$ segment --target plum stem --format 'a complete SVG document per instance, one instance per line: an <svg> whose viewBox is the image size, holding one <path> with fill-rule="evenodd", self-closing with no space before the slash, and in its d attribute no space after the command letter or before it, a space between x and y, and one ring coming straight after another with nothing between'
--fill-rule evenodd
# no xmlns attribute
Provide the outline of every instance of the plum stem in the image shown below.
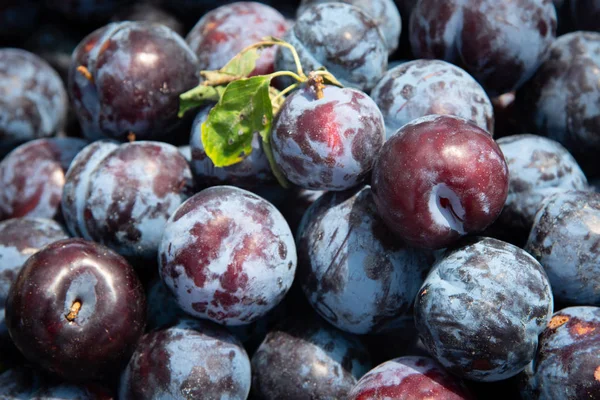
<svg viewBox="0 0 600 400"><path fill-rule="evenodd" d="M308 84L314 91L317 99L319 100L323 98L324 96L323 90L325 87L323 78L321 75L313 74L311 72L310 78L309 76Z"/></svg>
<svg viewBox="0 0 600 400"><path fill-rule="evenodd" d="M136 140L136 136L134 132L130 131L127 136L128 143L129 142L134 142Z"/></svg>
<svg viewBox="0 0 600 400"><path fill-rule="evenodd" d="M66 315L66 319L70 322L73 322L76 318L81 308L81 302L77 300L72 304L69 314Z"/></svg>
<svg viewBox="0 0 600 400"><path fill-rule="evenodd" d="M94 81L93 77L88 68L82 65L79 65L76 70L88 80L89 82L94 83Z"/></svg>

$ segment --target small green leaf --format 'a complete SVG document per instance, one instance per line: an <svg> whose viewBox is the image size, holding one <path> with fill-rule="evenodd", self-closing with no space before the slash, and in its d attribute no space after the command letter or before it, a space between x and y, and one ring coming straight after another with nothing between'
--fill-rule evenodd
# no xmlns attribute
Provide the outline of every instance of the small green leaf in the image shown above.
<svg viewBox="0 0 600 400"><path fill-rule="evenodd" d="M217 86L216 87L200 85L180 95L180 105L178 115L181 118L189 110L210 102L218 102L226 88Z"/></svg>
<svg viewBox="0 0 600 400"><path fill-rule="evenodd" d="M247 77L256 67L256 62L260 56L259 52L257 48L253 48L248 50L237 55L226 64L220 71L223 73L231 75Z"/></svg>
<svg viewBox="0 0 600 400"><path fill-rule="evenodd" d="M210 112L207 120L202 125L202 142L207 155L217 167L224 167L235 164L241 161L251 153L252 149L251 145L254 133L258 132L263 138L269 134L273 118L271 101L269 95L270 78L265 76L257 76L251 78L243 79L232 82L227 86L221 98L215 107Z"/></svg>

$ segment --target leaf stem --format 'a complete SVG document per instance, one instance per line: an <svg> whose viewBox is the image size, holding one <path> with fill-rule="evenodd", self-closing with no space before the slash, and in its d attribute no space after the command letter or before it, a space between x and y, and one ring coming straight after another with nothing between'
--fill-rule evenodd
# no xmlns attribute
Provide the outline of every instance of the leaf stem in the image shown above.
<svg viewBox="0 0 600 400"><path fill-rule="evenodd" d="M300 61L299 56L294 46L282 40L270 37L266 37L261 41L248 46L242 50L239 54L242 54L248 51L253 49L258 48L269 46L281 46L286 48L291 51L297 71L297 75L301 77L305 77L305 75Z"/></svg>
<svg viewBox="0 0 600 400"><path fill-rule="evenodd" d="M283 90L276 96L271 100L273 101L271 102L276 103L283 97L288 93L294 90L300 85L302 84L302 82L298 82L289 86Z"/></svg>
<svg viewBox="0 0 600 400"><path fill-rule="evenodd" d="M307 80L306 76L300 76L290 71L278 71L264 76L268 78L269 79L271 79L282 76L288 76L296 80L296 81L301 83L306 81Z"/></svg>

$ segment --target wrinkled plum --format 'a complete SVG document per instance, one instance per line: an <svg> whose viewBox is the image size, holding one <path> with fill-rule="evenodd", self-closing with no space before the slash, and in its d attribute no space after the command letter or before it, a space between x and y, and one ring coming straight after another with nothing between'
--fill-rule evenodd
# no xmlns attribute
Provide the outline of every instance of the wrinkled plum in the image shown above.
<svg viewBox="0 0 600 400"><path fill-rule="evenodd" d="M179 35L164 25L144 22L121 22L110 24L91 33L75 49L69 74L69 93L84 134L91 139L108 138L124 140L133 133L138 140L153 139L168 139L178 124L179 95L197 85L199 81L197 57Z"/></svg>
<svg viewBox="0 0 600 400"><path fill-rule="evenodd" d="M207 120L209 112L212 110L212 106L206 106L201 109L194 120L190 137L190 145L192 153L192 167L198 183L201 186L209 186L221 184L231 185L249 189L255 189L261 185L274 183L274 177L271 171L270 165L262 146L262 139L258 133L254 134L251 154L238 163L227 167L216 167L212 161L206 154L201 138L201 125Z"/></svg>
<svg viewBox="0 0 600 400"><path fill-rule="evenodd" d="M385 40L389 54L393 53L397 48L402 29L402 22L400 13L393 0L341 0L340 2L356 6L370 16L374 21L381 31ZM316 4L329 3L335 0L302 0L300 5L297 10L298 17L310 6Z"/></svg>
<svg viewBox="0 0 600 400"><path fill-rule="evenodd" d="M71 20L77 22L84 22L91 21L100 22L106 20L120 8L133 0L45 0L46 6L49 10L59 12Z"/></svg>
<svg viewBox="0 0 600 400"><path fill-rule="evenodd" d="M20 49L2 48L0 52L0 156L11 150L18 145L30 140L52 136L59 132L65 125L68 107L68 99L66 90L58 73L45 61L32 53Z"/></svg>
<svg viewBox="0 0 600 400"><path fill-rule="evenodd" d="M397 131L384 145L373 168L372 185L375 202L381 216L390 229L411 245L429 248L443 248L466 234L481 231L493 222L500 214L508 193L508 169L501 151L488 133L467 120L452 116L431 115L414 120Z"/></svg>
<svg viewBox="0 0 600 400"><path fill-rule="evenodd" d="M473 238L450 250L432 268L415 301L415 322L422 341L432 356L451 372L459 376L478 381L499 381L516 375L534 358L539 336L550 319L553 309L553 298L549 282L542 266L532 257L520 248L492 238Z"/></svg>
<svg viewBox="0 0 600 400"><path fill-rule="evenodd" d="M221 68L242 50L248 46L260 41L267 36L282 37L288 29L286 20L278 11L267 5L255 2L235 2L235 3L222 6L205 14L188 34L186 40L190 47L198 57L200 70L216 70ZM272 47L261 51L261 56L256 62L256 66L252 74L257 75L267 74L273 72L276 48Z"/></svg>
<svg viewBox="0 0 600 400"><path fill-rule="evenodd" d="M324 66L339 79L342 84L365 91L370 90L377 82L386 70L388 53L385 41L375 21L358 8L344 3L335 2L333 3L317 4L307 8L297 19L294 25L285 35L283 39L294 46L298 53L302 66L306 73ZM282 48L277 50L276 65L276 70L284 70L295 71L296 67L291 52L287 49Z"/></svg>
<svg viewBox="0 0 600 400"><path fill-rule="evenodd" d="M554 194L546 198L540 209L535 216L530 234L525 249L537 259L544 267L551 283L555 299L571 304L584 305L600 305L600 193L581 191L569 191Z"/></svg>
<svg viewBox="0 0 600 400"><path fill-rule="evenodd" d="M412 13L410 23L410 39L413 52L417 58L436 58L459 64L476 79L491 95L499 95L516 89L531 77L545 57L548 49L555 37L557 24L556 12L551 0L525 0L509 1L477 0L419 0Z"/></svg>
<svg viewBox="0 0 600 400"><path fill-rule="evenodd" d="M436 362L432 359L427 357L405 356L388 361L374 368L361 378L349 395L348 400L376 400L385 398L402 400L415 399L426 399L461 400L474 399L467 389L457 378L450 375Z"/></svg>
<svg viewBox="0 0 600 400"><path fill-rule="evenodd" d="M494 130L494 117L492 103L483 89L470 75L463 70L449 63L439 60L415 60L401 65L388 71L373 89L371 96L382 112L385 121L388 138L394 134L399 128L417 118L431 114L448 115L454 115L467 119L492 134Z"/></svg>
<svg viewBox="0 0 600 400"><path fill-rule="evenodd" d="M535 359L522 374L524 384L522 394L524 399L533 400L551 399L562 400L594 399L600 397L600 308L580 306L562 309L554 314L547 327L541 334L539 342L539 349Z"/></svg>
<svg viewBox="0 0 600 400"><path fill-rule="evenodd" d="M171 217L166 226L159 249L159 269L161 277L169 289L174 293L181 308L192 316L209 319L225 325L243 325L255 321L281 302L292 283L296 267L296 249L292 234L284 218L274 206L262 198L250 192L232 186L216 186L202 191L184 202Z"/></svg>
<svg viewBox="0 0 600 400"><path fill-rule="evenodd" d="M214 399L245 400L249 393L251 380L250 361L241 343L225 329L211 322L185 319L170 328L149 333L143 336L121 377L119 392L119 399Z"/></svg>
<svg viewBox="0 0 600 400"><path fill-rule="evenodd" d="M193 177L188 163L175 146L164 143L147 141L120 144L99 141L92 143L81 151L74 160L71 167L67 173L62 204L63 215L71 234L104 244L124 256L148 259L155 258L165 224L170 216L193 192Z"/></svg>
<svg viewBox="0 0 600 400"><path fill-rule="evenodd" d="M177 18L158 6L148 2L136 3L131 6L112 16L112 22L127 21L138 21L161 24L166 26L178 34L182 36L185 34L185 29L182 23Z"/></svg>
<svg viewBox="0 0 600 400"><path fill-rule="evenodd" d="M600 170L597 155L600 150L600 109L598 102L600 90L597 84L597 72L600 65L600 34L593 32L574 32L560 37L553 43L548 56L531 80L518 94L518 100L531 124L528 128L534 133L544 135L561 143L574 155L587 175L600 175Z"/></svg>
<svg viewBox="0 0 600 400"><path fill-rule="evenodd" d="M528 134L521 134L501 138L497 142L503 153L509 169L509 190L507 199L501 214L496 223L506 229L511 236L527 239L532 226L535 215L544 197L554 193L572 190L587 190L587 179L576 161L564 147L557 142L544 137Z"/></svg>
<svg viewBox="0 0 600 400"><path fill-rule="evenodd" d="M6 322L10 335L18 349L32 362L64 379L81 381L109 377L131 355L144 330L146 307L143 288L132 267L120 256L103 246L80 239L66 239L52 243L30 257L24 265L10 291L6 306Z"/></svg>
<svg viewBox="0 0 600 400"><path fill-rule="evenodd" d="M432 262L427 252L409 247L391 234L377 213L370 188L366 187L356 192L329 192L320 197L308 210L304 216L297 235L299 263L298 279L310 303L328 322L345 331L359 334L384 332L402 328L406 321L412 321L412 306L416 295Z"/></svg>
<svg viewBox="0 0 600 400"><path fill-rule="evenodd" d="M65 178L65 173L74 157L87 143L83 140L72 138L51 138L31 141L20 146L7 155L0 163L0 220L27 216L45 218L53 218L58 216Z"/></svg>
<svg viewBox="0 0 600 400"><path fill-rule="evenodd" d="M271 141L275 161L289 181L305 189L320 190L344 190L354 186L363 181L372 168L375 158L385 139L385 130L383 117L373 100L364 93L354 89L326 86L322 91L323 96L320 100L312 86L308 86L293 93L286 99L273 125Z"/></svg>
<svg viewBox="0 0 600 400"><path fill-rule="evenodd" d="M368 352L358 338L340 331L316 319L302 318L295 318L295 321L287 320L269 333L252 358L252 393L257 398L268 400L286 399L290 400L309 399L344 399L360 377L372 367Z"/></svg>

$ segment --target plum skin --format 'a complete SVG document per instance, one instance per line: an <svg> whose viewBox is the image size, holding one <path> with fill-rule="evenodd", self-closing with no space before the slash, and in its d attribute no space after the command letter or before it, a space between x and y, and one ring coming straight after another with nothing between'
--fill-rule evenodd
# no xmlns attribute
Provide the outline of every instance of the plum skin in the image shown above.
<svg viewBox="0 0 600 400"><path fill-rule="evenodd" d="M410 245L432 249L445 247L467 233L482 231L498 217L506 200L508 192L508 168L501 150L487 132L466 120L452 116L429 115L415 120L398 130L384 145L373 167L372 186L375 202L380 215L388 227Z"/></svg>

